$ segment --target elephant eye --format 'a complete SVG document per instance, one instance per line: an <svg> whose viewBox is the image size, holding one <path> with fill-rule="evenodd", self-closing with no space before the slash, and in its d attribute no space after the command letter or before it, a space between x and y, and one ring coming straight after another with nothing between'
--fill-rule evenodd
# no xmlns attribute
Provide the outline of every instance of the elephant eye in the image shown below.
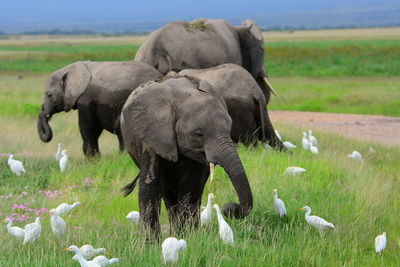
<svg viewBox="0 0 400 267"><path fill-rule="evenodd" d="M52 94L47 92L46 95L46 96L50 98L52 95Z"/></svg>
<svg viewBox="0 0 400 267"><path fill-rule="evenodd" d="M204 134L200 129L196 129L194 132L197 138L201 139L204 138Z"/></svg>

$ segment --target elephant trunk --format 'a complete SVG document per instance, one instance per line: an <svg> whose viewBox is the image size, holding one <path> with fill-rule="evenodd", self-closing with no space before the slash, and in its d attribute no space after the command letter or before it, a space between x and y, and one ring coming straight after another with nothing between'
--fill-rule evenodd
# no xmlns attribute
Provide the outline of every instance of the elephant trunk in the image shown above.
<svg viewBox="0 0 400 267"><path fill-rule="evenodd" d="M223 168L228 175L234 187L239 199L240 204L230 202L224 205L222 210L225 216L239 219L248 215L253 207L253 201L252 192L245 171L241 162L234 143L229 136L226 136L215 145L210 145L206 151L206 156L208 161L218 164Z"/></svg>
<svg viewBox="0 0 400 267"><path fill-rule="evenodd" d="M52 135L52 130L48 122L51 117L51 115L44 112L44 109L42 105L42 109L39 115L37 124L38 132L40 139L44 142L50 142L52 139L53 133Z"/></svg>

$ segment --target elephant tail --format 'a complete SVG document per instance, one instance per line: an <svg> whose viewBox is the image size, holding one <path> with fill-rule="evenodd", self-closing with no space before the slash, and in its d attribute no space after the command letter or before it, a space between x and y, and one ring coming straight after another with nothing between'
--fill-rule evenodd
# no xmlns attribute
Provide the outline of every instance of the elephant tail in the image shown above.
<svg viewBox="0 0 400 267"><path fill-rule="evenodd" d="M138 174L132 181L132 182L128 184L124 187L121 190L124 197L127 197L134 189L140 176L140 174Z"/></svg>

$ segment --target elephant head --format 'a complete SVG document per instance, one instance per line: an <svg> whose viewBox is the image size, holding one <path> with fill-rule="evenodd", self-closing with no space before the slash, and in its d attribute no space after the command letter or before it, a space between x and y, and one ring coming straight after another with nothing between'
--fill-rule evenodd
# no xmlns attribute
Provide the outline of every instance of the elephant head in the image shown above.
<svg viewBox="0 0 400 267"><path fill-rule="evenodd" d="M238 195L240 205L232 202L226 204L223 208L225 216L240 218L247 216L251 210L253 205L252 192L244 169L230 134L232 122L224 101L214 93L211 87L207 82L193 78L179 76L160 82L153 82L142 86L134 91L128 99L124 107L121 118L121 126L124 136L133 135L142 142L145 149L171 162L177 162L181 156L188 158L203 164L207 168L216 164L220 165L227 173Z"/></svg>
<svg viewBox="0 0 400 267"><path fill-rule="evenodd" d="M67 112L74 108L78 99L85 91L91 79L91 74L85 65L85 62L77 62L51 73L49 76L45 86L43 103L39 114L37 126L40 139L44 142L49 142L52 138L52 131L50 127L49 122L53 114L63 111Z"/></svg>

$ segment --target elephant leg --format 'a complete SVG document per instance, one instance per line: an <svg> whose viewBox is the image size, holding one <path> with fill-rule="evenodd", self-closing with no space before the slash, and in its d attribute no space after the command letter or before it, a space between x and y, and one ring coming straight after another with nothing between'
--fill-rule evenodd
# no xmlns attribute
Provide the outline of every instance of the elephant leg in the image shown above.
<svg viewBox="0 0 400 267"><path fill-rule="evenodd" d="M98 139L101 134L103 129L98 121L97 117L93 112L89 110L84 109L82 110L78 110L79 124L80 132L83 142L83 151L86 157L93 157L100 154L98 143Z"/></svg>

